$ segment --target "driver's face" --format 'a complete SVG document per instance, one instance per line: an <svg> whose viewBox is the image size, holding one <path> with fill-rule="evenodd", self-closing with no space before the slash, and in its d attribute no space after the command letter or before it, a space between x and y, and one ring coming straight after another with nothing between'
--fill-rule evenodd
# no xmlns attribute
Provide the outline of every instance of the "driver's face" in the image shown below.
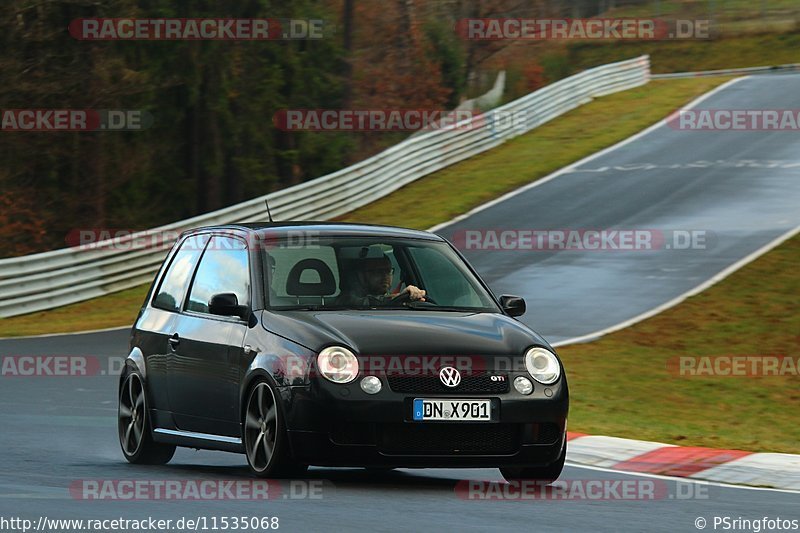
<svg viewBox="0 0 800 533"><path fill-rule="evenodd" d="M385 294L389 289L392 279L392 267L390 262L377 262L379 263L369 265L364 269L365 283L366 287L370 294Z"/></svg>

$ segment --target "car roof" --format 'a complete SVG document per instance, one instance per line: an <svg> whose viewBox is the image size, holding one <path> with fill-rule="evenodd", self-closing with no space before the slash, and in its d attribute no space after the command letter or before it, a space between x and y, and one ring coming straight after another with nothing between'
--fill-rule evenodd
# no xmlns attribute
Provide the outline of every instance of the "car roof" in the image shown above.
<svg viewBox="0 0 800 533"><path fill-rule="evenodd" d="M218 231L266 234L273 235L277 237L290 235L295 231L301 231L314 232L321 236L393 237L398 238L410 238L437 241L443 241L443 238L431 232L391 226L353 223L306 221L308 222L283 221L281 222L255 222L207 226L189 229L183 232L182 236L201 232Z"/></svg>

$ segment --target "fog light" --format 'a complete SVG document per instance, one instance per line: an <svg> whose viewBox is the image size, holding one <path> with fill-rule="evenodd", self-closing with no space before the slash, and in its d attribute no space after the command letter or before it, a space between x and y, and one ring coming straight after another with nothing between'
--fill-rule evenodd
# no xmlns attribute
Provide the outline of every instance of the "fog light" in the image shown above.
<svg viewBox="0 0 800 533"><path fill-rule="evenodd" d="M524 395L528 395L532 393L533 389L533 385L531 381L527 378L523 376L517 376L514 381L514 386L516 390L520 393ZM363 381L362 386L363 388Z"/></svg>
<svg viewBox="0 0 800 533"><path fill-rule="evenodd" d="M381 391L382 385L381 380L375 376L367 376L361 380L360 385L361 389L365 392L369 394L376 394Z"/></svg>

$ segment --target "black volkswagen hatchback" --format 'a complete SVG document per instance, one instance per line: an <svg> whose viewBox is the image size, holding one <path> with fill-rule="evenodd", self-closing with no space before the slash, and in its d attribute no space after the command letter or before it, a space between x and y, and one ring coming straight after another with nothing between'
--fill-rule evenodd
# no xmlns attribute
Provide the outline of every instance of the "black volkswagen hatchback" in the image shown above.
<svg viewBox="0 0 800 533"><path fill-rule="evenodd" d="M496 297L452 245L434 233L389 227L332 223L263 223L200 228L183 233L164 261L133 327L129 353L120 380L118 418L119 438L125 458L132 463L163 464L171 460L177 446L244 453L254 474L271 477L300 475L308 465L381 467L499 467L506 479L557 479L566 456L567 383L562 364L546 340L513 318L526 312L523 299L511 296Z"/></svg>

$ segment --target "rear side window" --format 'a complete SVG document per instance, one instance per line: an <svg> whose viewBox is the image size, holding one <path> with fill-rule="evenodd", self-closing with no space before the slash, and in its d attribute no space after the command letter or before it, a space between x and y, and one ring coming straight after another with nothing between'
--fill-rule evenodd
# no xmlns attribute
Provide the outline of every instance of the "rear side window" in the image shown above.
<svg viewBox="0 0 800 533"><path fill-rule="evenodd" d="M209 313L208 304L213 295L223 293L232 293L236 295L240 305L250 305L250 282L247 247L243 240L225 236L213 236L201 260L193 283L190 292L189 300L186 307L187 310L203 313Z"/></svg>
<svg viewBox="0 0 800 533"><path fill-rule="evenodd" d="M205 235L189 237L181 244L179 249L174 256L162 280L153 302L152 306L169 311L175 311L179 310L196 264L208 239Z"/></svg>

